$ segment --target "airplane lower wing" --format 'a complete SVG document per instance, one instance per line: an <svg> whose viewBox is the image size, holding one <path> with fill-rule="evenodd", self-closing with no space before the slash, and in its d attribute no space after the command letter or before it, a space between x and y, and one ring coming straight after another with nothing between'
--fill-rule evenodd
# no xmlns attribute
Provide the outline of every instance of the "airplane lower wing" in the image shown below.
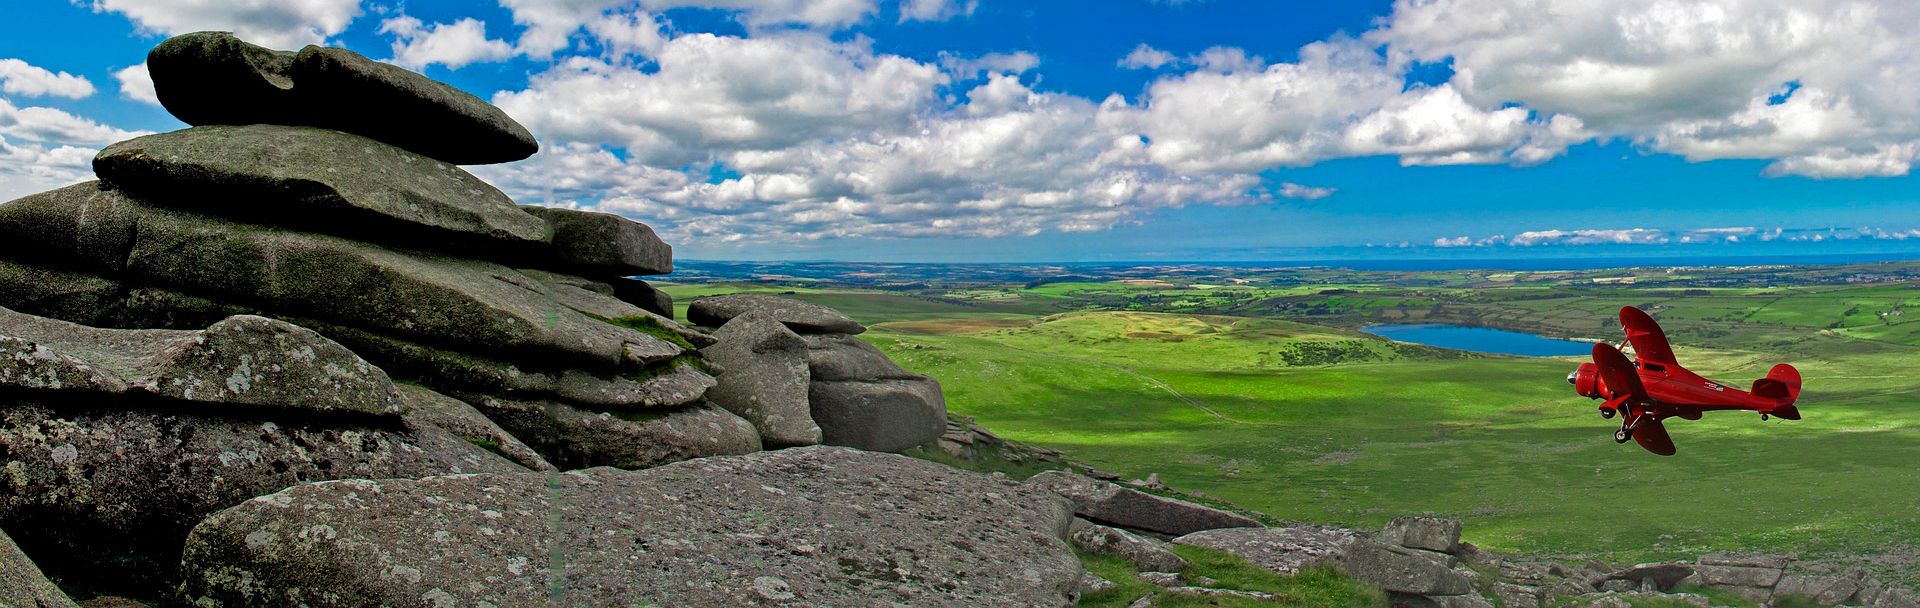
<svg viewBox="0 0 1920 608"><path fill-rule="evenodd" d="M1658 455L1673 456L1678 450L1658 417L1652 414L1647 414L1636 426L1632 432L1633 439L1647 450Z"/></svg>

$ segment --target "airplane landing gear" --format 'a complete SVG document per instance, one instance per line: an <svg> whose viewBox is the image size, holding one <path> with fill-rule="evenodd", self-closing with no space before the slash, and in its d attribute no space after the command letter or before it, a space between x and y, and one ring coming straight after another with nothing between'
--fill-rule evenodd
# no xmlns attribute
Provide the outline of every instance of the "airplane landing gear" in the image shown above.
<svg viewBox="0 0 1920 608"><path fill-rule="evenodd" d="M1618 443L1624 443L1631 439L1632 435L1632 431L1627 428L1620 428L1614 435L1614 440Z"/></svg>
<svg viewBox="0 0 1920 608"><path fill-rule="evenodd" d="M1769 415L1766 413L1761 413L1759 418L1763 421L1767 421L1769 419Z"/></svg>
<svg viewBox="0 0 1920 608"><path fill-rule="evenodd" d="M1616 411L1614 408L1602 407L1600 409L1600 413L1603 419L1611 419L1616 415Z"/></svg>

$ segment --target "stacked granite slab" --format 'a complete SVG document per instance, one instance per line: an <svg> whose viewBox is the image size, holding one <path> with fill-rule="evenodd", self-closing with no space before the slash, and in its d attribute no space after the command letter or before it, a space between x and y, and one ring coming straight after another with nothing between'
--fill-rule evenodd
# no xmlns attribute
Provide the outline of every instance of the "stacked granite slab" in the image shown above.
<svg viewBox="0 0 1920 608"><path fill-rule="evenodd" d="M838 311L807 302L760 294L731 294L694 300L688 307L688 321L712 329L718 344L702 349L703 355L726 370L711 394L713 402L753 422L766 446L781 447L822 443L874 451L899 452L937 440L948 429L944 396L936 379L902 369L872 345L854 336L866 328Z"/></svg>
<svg viewBox="0 0 1920 608"><path fill-rule="evenodd" d="M471 404L561 469L603 465L636 468L707 455L748 453L762 447L751 424L702 400L715 380L696 350L714 340L671 319L671 300L633 276L672 272L672 250L646 226L614 215L522 205L457 165L523 159L538 149L531 135L498 108L444 83L340 49L310 46L296 53L260 48L218 31L176 36L153 49L148 61L162 105L192 128L121 141L99 152L93 164L98 179L0 204L0 307L102 327L198 329L237 313L286 320L340 342L395 377Z"/></svg>

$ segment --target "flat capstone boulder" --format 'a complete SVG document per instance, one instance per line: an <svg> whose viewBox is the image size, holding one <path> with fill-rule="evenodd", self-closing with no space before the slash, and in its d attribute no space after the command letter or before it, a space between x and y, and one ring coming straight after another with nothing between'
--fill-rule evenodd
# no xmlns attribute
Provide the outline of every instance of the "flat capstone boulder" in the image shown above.
<svg viewBox="0 0 1920 608"><path fill-rule="evenodd" d="M192 532L183 560L185 600L199 606L300 605L477 605L870 606L1069 606L1084 572L1062 537L1069 516L1062 502L1003 480L910 458L829 447L807 447L726 458L707 458L638 471L597 468L558 474L482 475L311 483L255 499L210 517Z"/></svg>
<svg viewBox="0 0 1920 608"><path fill-rule="evenodd" d="M233 316L202 330L134 330L97 328L0 309L0 387L80 391L111 394L134 393L201 403L282 407L324 412L351 412L378 415L399 415L405 410L386 374L344 347L312 331L283 321L255 316Z"/></svg>
<svg viewBox="0 0 1920 608"><path fill-rule="evenodd" d="M859 334L866 328L840 312L827 307L802 301L761 294L730 294L696 299L690 304L687 316L689 323L709 327L719 327L734 317L750 311L763 312L782 322L798 334Z"/></svg>
<svg viewBox="0 0 1920 608"><path fill-rule="evenodd" d="M242 220L359 237L390 237L419 248L440 241L448 243L434 248L458 252L463 246L544 247L553 239L547 221L522 210L503 192L461 168L358 135L320 128L266 124L204 126L140 137L106 146L94 159L94 171L103 180L146 201Z"/></svg>
<svg viewBox="0 0 1920 608"><path fill-rule="evenodd" d="M1064 497L1073 504L1075 514L1096 523L1177 536L1221 528L1259 528L1264 526L1254 519L1186 501L1158 496L1076 474L1056 470L1044 472L1029 478L1025 484Z"/></svg>
<svg viewBox="0 0 1920 608"><path fill-rule="evenodd" d="M1466 594L1472 591L1471 581L1461 572L1430 556L1414 554L1412 549L1391 546L1356 536L1342 541L1340 548L1342 566L1357 579L1390 592L1430 596L1449 596Z"/></svg>
<svg viewBox="0 0 1920 608"><path fill-rule="evenodd" d="M529 205L520 207L523 211L544 220L552 237L544 265L575 274L615 277L667 274L673 271L672 248L659 238L647 225L613 214Z"/></svg>
<svg viewBox="0 0 1920 608"><path fill-rule="evenodd" d="M1204 530L1184 535L1172 540L1176 544L1204 547L1236 555L1263 569L1282 575L1291 575L1311 567L1336 564L1343 556L1342 543L1356 535L1352 531L1324 526L1300 526L1296 527L1239 527Z"/></svg>
<svg viewBox="0 0 1920 608"><path fill-rule="evenodd" d="M675 315L675 306L671 295L642 280L616 277L606 279L606 283L612 288L612 295L616 298L668 319L673 319Z"/></svg>
<svg viewBox="0 0 1920 608"><path fill-rule="evenodd" d="M750 312L730 320L712 334L718 342L701 350L701 355L723 369L708 396L714 403L746 419L758 429L763 443L770 447L789 447L822 443L822 428L814 422L809 404L809 380L807 360L807 343L781 323L764 313Z"/></svg>
<svg viewBox="0 0 1920 608"><path fill-rule="evenodd" d="M147 64L159 101L172 115L191 125L273 124L322 127L369 137L453 164L488 164L524 159L538 151L538 143L526 129L490 103L451 86L397 66L371 60L347 49L308 46L297 52L273 50L244 42L227 32L194 32L167 39L149 52Z"/></svg>

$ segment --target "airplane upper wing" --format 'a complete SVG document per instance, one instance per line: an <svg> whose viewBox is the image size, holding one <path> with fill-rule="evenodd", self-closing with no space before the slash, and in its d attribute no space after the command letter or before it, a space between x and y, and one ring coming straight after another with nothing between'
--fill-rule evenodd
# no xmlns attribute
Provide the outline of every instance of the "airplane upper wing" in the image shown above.
<svg viewBox="0 0 1920 608"><path fill-rule="evenodd" d="M1635 351L1636 358L1643 361L1672 365L1678 364L1663 331L1649 315L1635 307L1627 306L1620 309L1620 320Z"/></svg>

